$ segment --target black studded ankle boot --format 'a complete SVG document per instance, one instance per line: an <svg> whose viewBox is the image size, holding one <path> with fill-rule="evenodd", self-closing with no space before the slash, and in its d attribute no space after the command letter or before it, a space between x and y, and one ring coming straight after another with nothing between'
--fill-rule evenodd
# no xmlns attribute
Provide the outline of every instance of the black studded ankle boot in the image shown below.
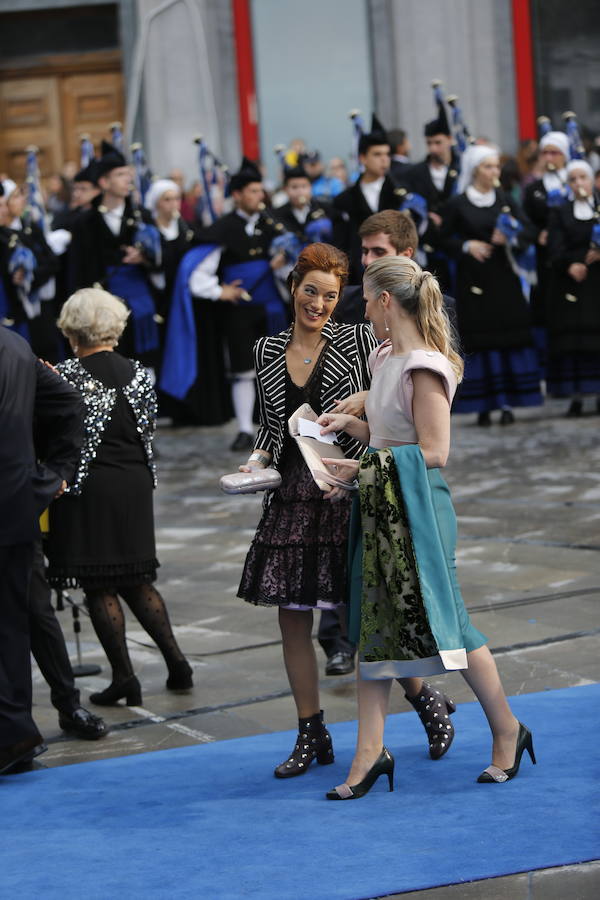
<svg viewBox="0 0 600 900"><path fill-rule="evenodd" d="M454 728L449 716L456 711L455 702L449 698L442 692L434 688L428 683L423 681L421 690L416 698L411 698L405 693L405 697L417 713L425 729L429 743L429 753L432 760L440 759L448 750L454 738Z"/></svg>
<svg viewBox="0 0 600 900"><path fill-rule="evenodd" d="M326 765L334 762L334 758L331 737L323 722L323 711L317 714L299 720L298 725L299 731L294 749L290 757L284 762L275 768L274 775L279 778L289 778L304 774L315 757L319 764Z"/></svg>

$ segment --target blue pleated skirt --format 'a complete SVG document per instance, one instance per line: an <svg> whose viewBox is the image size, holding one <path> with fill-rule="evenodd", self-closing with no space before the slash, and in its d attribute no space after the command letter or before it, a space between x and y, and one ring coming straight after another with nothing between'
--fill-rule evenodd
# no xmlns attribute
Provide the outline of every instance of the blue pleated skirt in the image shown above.
<svg viewBox="0 0 600 900"><path fill-rule="evenodd" d="M547 383L548 393L554 397L569 397L576 393L600 395L600 353L584 352L572 352L549 357L547 371Z"/></svg>
<svg viewBox="0 0 600 900"><path fill-rule="evenodd" d="M492 350L480 351L468 354L465 360L465 374L453 405L453 412L459 413L478 412L489 412L506 407L528 407L542 405L543 401L540 386L542 375L536 350L532 347L510 350Z"/></svg>

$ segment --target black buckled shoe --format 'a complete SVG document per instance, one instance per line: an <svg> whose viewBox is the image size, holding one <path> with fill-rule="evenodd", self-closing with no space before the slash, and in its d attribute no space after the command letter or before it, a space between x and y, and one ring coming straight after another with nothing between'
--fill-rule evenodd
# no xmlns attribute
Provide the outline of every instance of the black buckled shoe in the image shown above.
<svg viewBox="0 0 600 900"><path fill-rule="evenodd" d="M440 691L434 688L428 683L423 681L421 690L416 698L411 698L405 693L405 697L417 713L425 729L429 743L429 752L431 759L437 760L446 754L454 738L454 728L449 716L456 711L455 702Z"/></svg>
<svg viewBox="0 0 600 900"><path fill-rule="evenodd" d="M59 725L62 730L75 735L80 738L87 740L97 740L108 734L109 728L103 719L95 715L83 707L80 706L71 711L63 711L59 712Z"/></svg>
<svg viewBox="0 0 600 900"><path fill-rule="evenodd" d="M275 768L274 775L279 778L289 778L304 774L314 759L321 765L327 765L334 762L334 758L331 737L323 722L323 710L319 713L307 718L299 719L299 732L294 749L290 757L284 762Z"/></svg>
<svg viewBox="0 0 600 900"><path fill-rule="evenodd" d="M349 674L354 671L355 665L353 655L344 651L340 651L333 654L328 658L325 669L326 676L336 676Z"/></svg>

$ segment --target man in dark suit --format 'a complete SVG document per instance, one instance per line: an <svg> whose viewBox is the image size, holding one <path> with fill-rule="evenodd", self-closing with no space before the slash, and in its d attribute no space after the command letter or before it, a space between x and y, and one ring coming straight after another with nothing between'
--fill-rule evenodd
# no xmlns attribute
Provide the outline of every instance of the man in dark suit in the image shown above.
<svg viewBox="0 0 600 900"><path fill-rule="evenodd" d="M358 236L358 230L363 221L372 214L387 209L397 209L401 200L396 193L397 186L390 176L391 152L388 135L374 114L372 120L371 132L362 134L358 146L358 158L363 171L356 183L335 197L333 202L344 218L346 226L342 247L350 256L350 283L355 284L359 282L362 276L360 242Z"/></svg>
<svg viewBox="0 0 600 900"><path fill-rule="evenodd" d="M8 771L15 765L36 755L44 749L42 738L31 716L31 676L28 593L35 541L39 535L39 516L55 496L59 496L75 473L83 440L83 403L78 392L36 359L26 341L2 326L0 332L0 773ZM33 436L34 418L37 431L42 437L45 448L43 465L37 462Z"/></svg>

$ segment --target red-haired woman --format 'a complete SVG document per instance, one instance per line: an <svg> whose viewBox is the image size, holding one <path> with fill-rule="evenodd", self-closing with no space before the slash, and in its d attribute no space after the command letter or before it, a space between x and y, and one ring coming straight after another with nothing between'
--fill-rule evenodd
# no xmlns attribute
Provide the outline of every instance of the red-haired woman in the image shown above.
<svg viewBox="0 0 600 900"><path fill-rule="evenodd" d="M260 413L260 425L254 449L242 471L270 465L281 471L282 486L266 497L264 511L246 560L238 595L256 605L278 607L285 665L298 712L299 734L294 752L274 772L278 778L303 774L315 757L322 764L333 762L331 739L323 723L319 697L318 667L312 639L313 609L333 609L345 602L346 555L349 511L348 493L336 488L326 495L318 488L287 429L288 418L306 401L317 414L334 409L337 400L369 388L368 356L377 343L369 325L336 325L331 319L347 279L348 263L346 255L329 244L313 243L301 253L288 281L293 301L293 325L280 334L258 340L254 349ZM359 441L343 438L342 445L346 456L357 457L365 450ZM324 499L334 495L341 502L329 503Z"/></svg>

